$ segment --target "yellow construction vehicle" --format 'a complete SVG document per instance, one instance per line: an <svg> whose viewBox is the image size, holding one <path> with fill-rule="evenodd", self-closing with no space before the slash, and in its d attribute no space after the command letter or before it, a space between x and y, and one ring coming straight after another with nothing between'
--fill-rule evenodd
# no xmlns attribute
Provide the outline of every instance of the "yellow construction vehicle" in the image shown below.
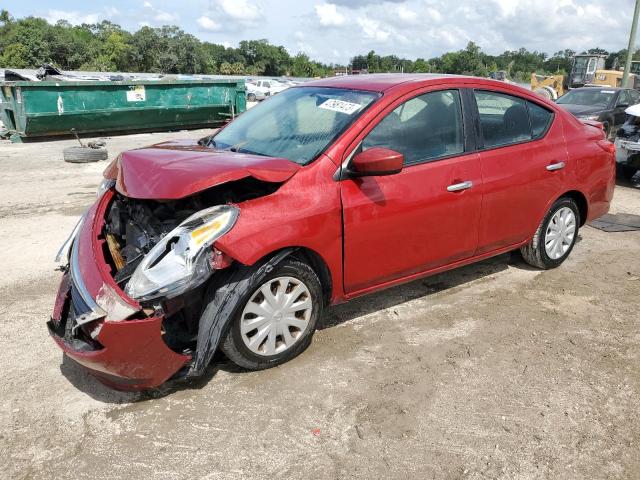
<svg viewBox="0 0 640 480"><path fill-rule="evenodd" d="M566 78L562 75L545 76L532 73L531 78L531 90L543 97L554 101L565 93L564 82Z"/></svg>
<svg viewBox="0 0 640 480"><path fill-rule="evenodd" d="M572 88L577 88L594 83L597 71L604 71L605 67L606 55L592 54L582 54L573 56L572 70L568 76L557 75L547 76L532 74L531 81L531 89L535 92L547 98L554 100L563 95L567 91Z"/></svg>
<svg viewBox="0 0 640 480"><path fill-rule="evenodd" d="M594 85L599 86L618 87L622 87L623 72L616 70L597 70L593 82L586 85L586 86L590 86ZM636 74L631 73L625 86L627 88L636 88L636 83L638 79Z"/></svg>

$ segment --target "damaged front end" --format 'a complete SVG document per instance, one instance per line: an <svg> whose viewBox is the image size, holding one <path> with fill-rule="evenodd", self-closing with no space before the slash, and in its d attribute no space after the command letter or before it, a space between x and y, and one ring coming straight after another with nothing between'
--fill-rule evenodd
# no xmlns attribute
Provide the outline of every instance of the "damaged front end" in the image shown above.
<svg viewBox="0 0 640 480"><path fill-rule="evenodd" d="M48 324L51 335L68 356L85 367L102 382L119 389L139 390L159 386L180 371L183 375L196 376L201 374L206 364L197 369L189 368L198 355L210 357L211 353L198 346L198 334L205 293L215 271L229 267L233 260L214 247L215 241L231 229L241 214L239 203L273 193L279 188L282 182L265 182L249 176L235 181L211 187L183 198L163 200L140 199L124 195L114 188L115 181L103 181L97 203L90 208L72 234L67 266L61 283L52 317ZM205 348L217 348L217 344Z"/></svg>
<svg viewBox="0 0 640 480"><path fill-rule="evenodd" d="M640 114L640 110L635 110L636 105L627 109L628 117L626 121L618 131L615 142L618 153L616 160L619 165L627 170L631 174L640 169L640 117L633 114ZM633 108L633 113L628 112Z"/></svg>

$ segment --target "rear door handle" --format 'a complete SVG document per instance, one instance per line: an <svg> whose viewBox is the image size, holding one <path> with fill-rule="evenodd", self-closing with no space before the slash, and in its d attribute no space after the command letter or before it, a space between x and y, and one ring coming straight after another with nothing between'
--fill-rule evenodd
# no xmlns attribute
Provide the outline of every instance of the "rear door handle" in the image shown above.
<svg viewBox="0 0 640 480"><path fill-rule="evenodd" d="M474 184L470 181L466 181L461 183L453 184L447 187L447 191L451 192L455 192L465 190L471 188Z"/></svg>
<svg viewBox="0 0 640 480"><path fill-rule="evenodd" d="M559 163L554 163L547 166L546 169L549 171L554 171L562 169L565 167L565 162L557 162Z"/></svg>

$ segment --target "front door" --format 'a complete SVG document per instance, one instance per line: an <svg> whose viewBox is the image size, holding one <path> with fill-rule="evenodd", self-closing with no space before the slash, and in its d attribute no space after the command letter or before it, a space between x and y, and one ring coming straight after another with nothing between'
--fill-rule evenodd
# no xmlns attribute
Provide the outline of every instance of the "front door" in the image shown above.
<svg viewBox="0 0 640 480"><path fill-rule="evenodd" d="M341 191L344 215L344 288L348 294L467 258L473 255L477 245L477 235L482 193L481 176L478 155L471 151L465 139L463 111L460 90L444 90L423 93L398 100L379 116L374 125L361 135L358 149L367 149L376 146L386 147L402 153L405 158L403 171L396 175L364 177L343 180Z"/></svg>

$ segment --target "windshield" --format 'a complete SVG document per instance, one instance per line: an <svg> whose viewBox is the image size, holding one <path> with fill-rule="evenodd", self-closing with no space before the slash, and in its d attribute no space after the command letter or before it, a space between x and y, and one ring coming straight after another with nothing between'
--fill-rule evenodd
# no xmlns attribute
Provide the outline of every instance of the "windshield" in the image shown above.
<svg viewBox="0 0 640 480"><path fill-rule="evenodd" d="M288 159L300 164L306 164L315 158L363 112L380 95L371 92L343 89L316 87L298 87L285 90L244 113L213 137L214 148Z"/></svg>
<svg viewBox="0 0 640 480"><path fill-rule="evenodd" d="M596 106L607 107L611 104L615 94L615 90L607 90L593 89L589 88L589 89L572 90L557 100L557 104L569 104L585 106Z"/></svg>

